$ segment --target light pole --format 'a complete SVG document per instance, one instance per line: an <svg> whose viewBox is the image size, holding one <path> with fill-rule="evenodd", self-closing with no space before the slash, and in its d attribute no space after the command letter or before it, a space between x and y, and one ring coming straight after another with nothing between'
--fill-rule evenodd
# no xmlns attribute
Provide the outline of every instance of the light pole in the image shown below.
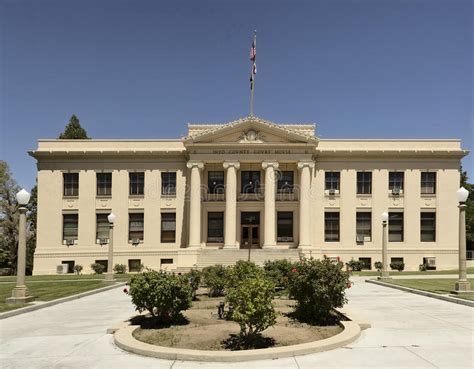
<svg viewBox="0 0 474 369"><path fill-rule="evenodd" d="M114 281L113 264L113 235L114 223L116 218L115 214L111 213L108 215L109 227L109 232L108 253L108 257L107 272L105 275L105 280L108 281Z"/></svg>
<svg viewBox="0 0 474 369"><path fill-rule="evenodd" d="M17 276L16 285L12 292L12 297L6 299L7 304L23 304L32 301L35 297L28 295L28 290L25 284L26 251L26 216L27 208L25 207L28 203L31 195L24 188L16 194L17 201L20 206L18 210L20 214L19 219L19 233L17 259Z"/></svg>
<svg viewBox="0 0 474 369"><path fill-rule="evenodd" d="M387 212L383 212L381 215L383 231L382 236L382 265L381 276L377 279L384 280L390 279L388 268L388 263L387 258L388 260L387 249L387 228L388 220L389 216Z"/></svg>
<svg viewBox="0 0 474 369"><path fill-rule="evenodd" d="M469 191L462 187L457 191L457 198L459 203L458 207L459 209L459 280L455 283L455 288L452 292L456 294L467 293L474 293L470 288L470 283L467 278L466 263L466 236L465 229L466 231L465 216L466 202L469 195Z"/></svg>

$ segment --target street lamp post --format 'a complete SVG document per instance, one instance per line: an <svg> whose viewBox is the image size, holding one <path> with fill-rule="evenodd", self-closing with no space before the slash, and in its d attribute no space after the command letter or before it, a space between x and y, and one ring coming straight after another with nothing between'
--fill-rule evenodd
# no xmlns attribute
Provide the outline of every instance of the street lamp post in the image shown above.
<svg viewBox="0 0 474 369"><path fill-rule="evenodd" d="M25 207L28 203L30 199L30 194L24 188L16 194L17 203L20 205L19 210L20 215L19 218L19 233L17 259L17 274L16 285L12 292L12 296L5 301L9 304L22 304L30 302L35 298L29 295L28 290L25 284L26 251L26 216L27 208Z"/></svg>
<svg viewBox="0 0 474 369"><path fill-rule="evenodd" d="M108 257L107 272L105 275L105 280L108 281L114 281L113 264L113 234L114 224L116 217L113 213L108 214L109 228L109 234L108 253Z"/></svg>
<svg viewBox="0 0 474 369"><path fill-rule="evenodd" d="M459 204L458 206L459 210L459 280L455 283L455 288L452 292L456 294L467 293L474 293L470 288L470 283L467 278L466 261L466 232L465 216L466 202L469 195L469 191L462 187L457 191L457 197Z"/></svg>
<svg viewBox="0 0 474 369"><path fill-rule="evenodd" d="M387 230L388 218L389 216L387 212L383 212L381 216L382 222L382 232L383 230L382 237L382 265L381 276L377 279L384 280L390 279L388 268L387 242Z"/></svg>

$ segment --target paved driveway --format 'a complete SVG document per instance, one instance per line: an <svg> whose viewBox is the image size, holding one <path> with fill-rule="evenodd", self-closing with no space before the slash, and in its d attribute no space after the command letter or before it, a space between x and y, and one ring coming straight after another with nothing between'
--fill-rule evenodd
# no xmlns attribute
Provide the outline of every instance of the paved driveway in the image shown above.
<svg viewBox="0 0 474 369"><path fill-rule="evenodd" d="M372 325L356 342L346 347L326 352L294 358L230 364L169 361L143 357L127 353L112 345L112 336L105 334L105 330L133 314L133 308L127 296L123 294L121 288L116 289L0 321L0 365L1 369L12 368L30 369L45 368L121 368L125 369L144 368L170 368L174 369L195 368L254 368L295 368L473 368L474 326L474 309L464 306L412 294L363 282L364 278L355 278L355 284L349 291L349 308L359 315L363 315Z"/></svg>

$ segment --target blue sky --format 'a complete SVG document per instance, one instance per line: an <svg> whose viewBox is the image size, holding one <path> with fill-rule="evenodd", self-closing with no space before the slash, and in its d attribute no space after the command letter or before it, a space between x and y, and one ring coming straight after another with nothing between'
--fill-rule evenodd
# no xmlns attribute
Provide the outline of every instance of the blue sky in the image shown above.
<svg viewBox="0 0 474 369"><path fill-rule="evenodd" d="M425 0L227 1L63 0L0 0L0 80L1 158L7 161L20 185L30 189L35 180L35 160L27 155L27 150L35 148L37 138L56 138L74 112L92 138L175 138L185 134L187 122L225 122L249 115L249 49L253 30L258 29L257 61L258 69L255 97L255 115L276 122L316 122L318 134L324 138L461 138L465 149L473 150L473 6L471 1L455 0ZM473 158L469 157L463 162L474 180Z"/></svg>

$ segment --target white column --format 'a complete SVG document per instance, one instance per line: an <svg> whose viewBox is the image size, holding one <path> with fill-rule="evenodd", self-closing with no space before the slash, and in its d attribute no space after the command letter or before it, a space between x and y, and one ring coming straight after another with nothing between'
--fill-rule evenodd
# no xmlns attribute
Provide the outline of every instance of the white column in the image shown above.
<svg viewBox="0 0 474 369"><path fill-rule="evenodd" d="M237 243L236 233L237 223L236 219L237 215L237 172L240 167L240 162L224 162L223 166L226 171L225 198L226 204L225 208L224 243L224 248L237 248Z"/></svg>
<svg viewBox="0 0 474 369"><path fill-rule="evenodd" d="M187 167L191 169L190 182L190 207L189 230L189 247L201 247L201 175L200 171L204 168L204 162L191 162L191 161L187 163Z"/></svg>
<svg viewBox="0 0 474 369"><path fill-rule="evenodd" d="M277 169L279 165L278 162L262 161L262 167L265 171L264 213L264 239L263 248L269 248L276 247L276 222L275 199L276 186L275 184L276 180L276 176L275 169Z"/></svg>
<svg viewBox="0 0 474 369"><path fill-rule="evenodd" d="M311 247L311 215L311 169L313 169L315 165L313 161L302 161L297 163L300 174L300 181L299 185L300 189L299 195L299 247Z"/></svg>

